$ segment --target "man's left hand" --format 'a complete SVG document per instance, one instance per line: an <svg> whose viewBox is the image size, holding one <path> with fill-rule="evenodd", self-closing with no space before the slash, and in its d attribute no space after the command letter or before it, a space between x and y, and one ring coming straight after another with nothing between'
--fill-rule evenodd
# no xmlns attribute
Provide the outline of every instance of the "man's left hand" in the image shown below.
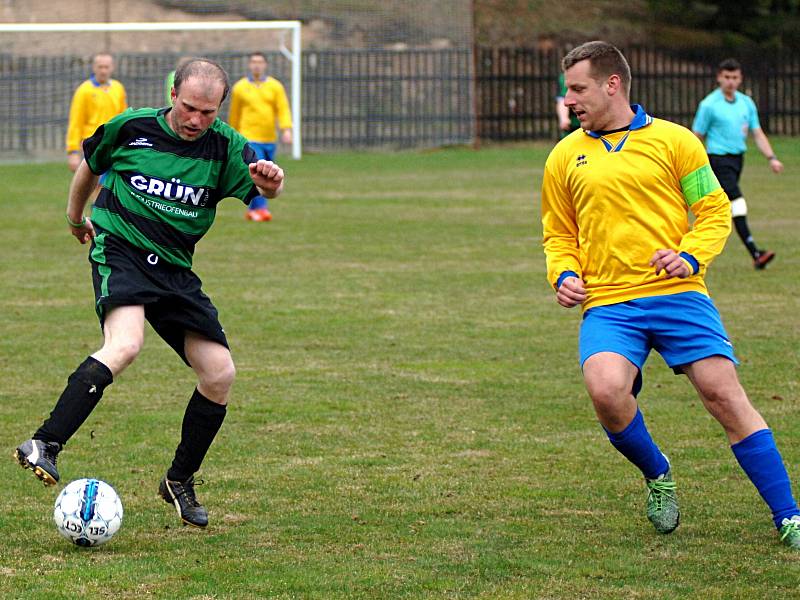
<svg viewBox="0 0 800 600"><path fill-rule="evenodd" d="M769 165L773 173L778 174L782 172L784 168L783 163L776 158L771 158L769 161Z"/></svg>
<svg viewBox="0 0 800 600"><path fill-rule="evenodd" d="M691 272L686 262L674 250L668 249L658 249L649 262L650 265L655 267L655 272L658 276L663 270L667 279L675 277L682 278L686 278L690 276Z"/></svg>
<svg viewBox="0 0 800 600"><path fill-rule="evenodd" d="M279 195L283 188L284 176L284 171L275 163L263 159L249 165L249 170L252 181L259 188L259 192L264 196L268 198L274 198Z"/></svg>

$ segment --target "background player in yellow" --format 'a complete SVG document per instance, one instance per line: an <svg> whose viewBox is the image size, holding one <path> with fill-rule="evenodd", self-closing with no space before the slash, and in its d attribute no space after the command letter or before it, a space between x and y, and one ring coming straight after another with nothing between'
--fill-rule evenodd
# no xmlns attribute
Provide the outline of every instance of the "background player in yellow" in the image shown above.
<svg viewBox="0 0 800 600"><path fill-rule="evenodd" d="M250 74L236 82L232 89L229 117L229 124L247 138L259 159L274 160L280 131L280 141L285 144L292 144L292 117L284 86L276 79L267 75L268 63L266 56L260 52L255 52L249 55L248 69ZM269 211L266 198L259 196L252 200L246 213L246 218L253 221L269 221L272 217Z"/></svg>
<svg viewBox="0 0 800 600"><path fill-rule="evenodd" d="M92 136L97 128L127 108L126 92L123 85L118 81L111 78L114 68L113 57L107 53L98 53L92 59L92 75L77 88L71 102L66 140L66 150L68 154L68 165L71 171L75 172L83 157L81 147L83 140Z"/></svg>

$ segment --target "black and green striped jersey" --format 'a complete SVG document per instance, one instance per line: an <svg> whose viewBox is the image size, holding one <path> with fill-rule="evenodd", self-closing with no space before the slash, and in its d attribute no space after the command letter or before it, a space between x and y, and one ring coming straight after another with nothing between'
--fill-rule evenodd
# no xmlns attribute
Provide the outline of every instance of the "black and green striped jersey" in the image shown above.
<svg viewBox="0 0 800 600"><path fill-rule="evenodd" d="M179 266L191 268L193 252L196 244L212 225L218 202L227 197L236 197L248 204L258 193L250 178L248 164L257 160L245 138L218 118L200 138L187 142L176 135L165 120L168 109L143 108L124 112L98 128L94 135L84 141L83 148L88 167L96 174L107 173L103 186L91 213L91 220L104 230Z"/></svg>

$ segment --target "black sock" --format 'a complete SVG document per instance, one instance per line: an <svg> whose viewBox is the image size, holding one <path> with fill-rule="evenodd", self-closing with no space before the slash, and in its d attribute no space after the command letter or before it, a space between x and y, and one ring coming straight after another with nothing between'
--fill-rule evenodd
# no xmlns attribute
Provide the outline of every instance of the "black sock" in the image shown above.
<svg viewBox="0 0 800 600"><path fill-rule="evenodd" d="M198 470L226 415L226 406L211 401L195 389L186 409L182 425L181 440L176 450L173 462L167 473L167 478L174 481L186 481Z"/></svg>
<svg viewBox="0 0 800 600"><path fill-rule="evenodd" d="M113 376L107 366L90 356L69 376L67 385L58 400L49 417L35 433L32 439L50 442L57 442L63 446L85 421L102 397L104 389L113 382Z"/></svg>
<svg viewBox="0 0 800 600"><path fill-rule="evenodd" d="M759 250L755 244L747 223L746 216L739 216L733 217L734 223L737 233L751 255L753 259L757 258L759 254Z"/></svg>

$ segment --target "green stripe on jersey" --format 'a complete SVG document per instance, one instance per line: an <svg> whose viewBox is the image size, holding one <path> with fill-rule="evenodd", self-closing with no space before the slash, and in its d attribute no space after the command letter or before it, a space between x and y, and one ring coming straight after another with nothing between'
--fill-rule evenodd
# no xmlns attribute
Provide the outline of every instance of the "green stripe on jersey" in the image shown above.
<svg viewBox="0 0 800 600"><path fill-rule="evenodd" d="M173 264L188 268L192 267L192 256L190 252L175 248L169 248L155 243L135 227L117 214L106 209L95 206L92 212L92 221L102 228L115 232L126 240L138 247L151 252Z"/></svg>
<svg viewBox="0 0 800 600"><path fill-rule="evenodd" d="M694 171L681 178L680 182L686 203L690 207L695 203L710 193L715 191L721 187L709 164L705 164Z"/></svg>
<svg viewBox="0 0 800 600"><path fill-rule="evenodd" d="M109 290L108 283L111 273L111 269L107 264L105 254L105 233L101 233L95 237L93 250L91 252L91 259L98 264L98 272L101 277L101 296L96 303L96 310L98 317L103 318L103 311L101 303L102 299L109 296Z"/></svg>

